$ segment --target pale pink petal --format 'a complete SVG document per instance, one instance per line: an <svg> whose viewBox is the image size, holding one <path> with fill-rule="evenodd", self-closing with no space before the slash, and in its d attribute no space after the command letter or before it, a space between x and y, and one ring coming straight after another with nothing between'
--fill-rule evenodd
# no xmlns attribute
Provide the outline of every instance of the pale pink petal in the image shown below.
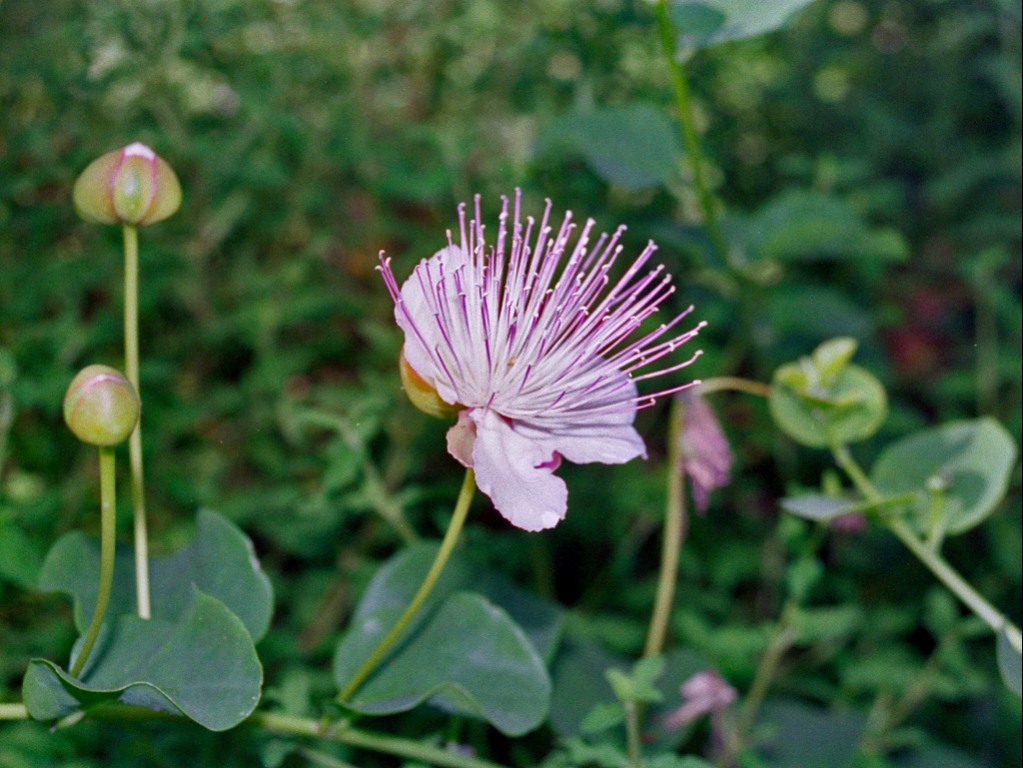
<svg viewBox="0 0 1023 768"><path fill-rule="evenodd" d="M437 296L427 297L422 288L432 286L434 282L426 277L430 274L451 273L467 263L465 253L458 247L448 247L439 251L430 259L421 261L401 288L401 302L395 306L395 320L405 334L404 355L411 367L426 381L433 386L444 401L454 405L458 400L458 395L436 363L437 350L445 350L446 342L435 315Z"/></svg>
<svg viewBox="0 0 1023 768"><path fill-rule="evenodd" d="M473 450L476 439L476 425L469 414L469 410L461 410L458 415L458 422L450 428L447 434L447 445L449 453L460 462L463 466L472 468L473 464Z"/></svg>
<svg viewBox="0 0 1023 768"><path fill-rule="evenodd" d="M646 457L644 441L630 424L602 423L565 424L554 430L535 427L522 422L514 422L514 431L523 437L543 445L545 449L557 452L569 461L577 464L598 462L608 464L620 464L639 457Z"/></svg>
<svg viewBox="0 0 1023 768"><path fill-rule="evenodd" d="M567 489L563 481L552 473L553 453L540 442L519 435L504 419L491 410L475 409L468 412L478 428L472 456L478 486L492 501L496 509L515 526L530 531L537 531L553 527L565 516L567 505Z"/></svg>

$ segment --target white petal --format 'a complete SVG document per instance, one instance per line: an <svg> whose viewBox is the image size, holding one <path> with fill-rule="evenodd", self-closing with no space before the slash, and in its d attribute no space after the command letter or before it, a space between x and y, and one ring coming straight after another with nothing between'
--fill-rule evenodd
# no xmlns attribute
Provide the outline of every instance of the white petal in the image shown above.
<svg viewBox="0 0 1023 768"><path fill-rule="evenodd" d="M424 288L434 292L434 284L430 281L443 273L449 275L460 266L467 263L466 255L459 247L442 249L429 259L421 261L401 288L401 302L395 306L395 320L405 335L404 353L407 361L418 374L436 389L443 400L451 404L458 402L458 393L452 388L444 371L437 365L434 350L447 348L447 343L438 325L434 310L437 300L435 293L428 298L424 293Z"/></svg>
<svg viewBox="0 0 1023 768"><path fill-rule="evenodd" d="M535 428L521 422L515 422L515 431L527 439L538 442L562 455L568 461L579 464L588 463L621 464L639 457L646 458L645 443L631 424L595 423L562 426L554 430Z"/></svg>
<svg viewBox="0 0 1023 768"><path fill-rule="evenodd" d="M491 498L497 510L515 526L532 532L552 527L565 517L567 506L567 489L563 481L552 473L552 469L539 467L553 458L553 451L541 441L531 440L517 433L508 422L491 410L475 409L468 412L478 428L473 451L473 461L478 488Z"/></svg>

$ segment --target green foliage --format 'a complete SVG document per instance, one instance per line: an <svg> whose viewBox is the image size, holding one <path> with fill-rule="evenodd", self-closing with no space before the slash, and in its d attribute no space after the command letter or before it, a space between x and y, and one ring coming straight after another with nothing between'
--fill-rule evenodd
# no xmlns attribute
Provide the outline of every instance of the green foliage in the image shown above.
<svg viewBox="0 0 1023 768"><path fill-rule="evenodd" d="M2 0L0 13L0 706L20 700L26 668L45 673L55 703L71 696L53 665L32 658L65 659L82 623L63 601L35 587L45 553L70 530L95 531L95 462L62 428L59 399L77 368L92 361L121 365L119 233L80 222L72 210L72 182L97 155L141 139L175 166L185 194L178 214L141 232L142 395L152 545L158 554L190 546L196 507L216 508L248 533L277 594L273 628L258 645L267 678L261 710L326 721L337 716L331 659L375 577L414 532L429 537L446 524L461 468L444 453L444 426L418 416L399 390L393 309L372 268L382 248L401 274L445 244L457 203L480 191L486 212L517 185L534 208L545 196L606 228L625 222L627 254L653 237L678 286L674 310L695 303L704 357L669 383L734 374L761 381L830 338L856 338L855 370L868 371L887 391L887 415L876 431L835 429L868 468L897 441L981 416L1002 423L1016 446L1021 438L1019 1L895 0L756 3L713 1L671 3L708 171L731 251L713 254L675 133L672 98L650 5L636 2L404 3L389 0L163 3ZM1015 768L1022 762L1018 700L1000 681L1019 659L955 604L933 598L934 580L875 522L908 507L926 512L929 497L866 504L832 480L826 455L779 439L767 407L735 393L712 395L735 454L731 484L688 524L659 705L648 707L646 768L702 768L718 737L707 717L667 734L659 716L682 705L679 685L700 669L716 668L741 696L724 719L737 720L761 661L779 631L795 638L777 666L769 694L798 706L789 726L760 717L738 765L787 768L773 733L844 732L831 726L871 713L855 759L857 768ZM475 504L464 539L466 576L426 610L429 617L457 592L479 593L523 630L554 679L549 718L527 737L511 740L480 722L428 706L354 724L518 768L629 765L620 725L581 735L580 722L597 706L619 707L603 672L613 666L626 673L641 651L654 592L663 501L666 413L659 405L636 417L650 460L616 467L562 467L571 492L567 520L543 537L512 532L484 502ZM244 727L214 734L180 723L86 719L54 733L39 723L0 722L0 764L6 768L306 764L308 742ZM1019 465L1002 457L989 468L1009 466L1006 493L980 524L945 542L944 556L1018 625L1021 600ZM842 408L774 387L797 443L847 422ZM397 765L395 756L317 739L317 759L371 768ZM831 739L800 739L807 765L849 756ZM496 571L522 595L521 607L476 582ZM777 515L784 508L828 525ZM94 572L76 583L94 590Z"/></svg>

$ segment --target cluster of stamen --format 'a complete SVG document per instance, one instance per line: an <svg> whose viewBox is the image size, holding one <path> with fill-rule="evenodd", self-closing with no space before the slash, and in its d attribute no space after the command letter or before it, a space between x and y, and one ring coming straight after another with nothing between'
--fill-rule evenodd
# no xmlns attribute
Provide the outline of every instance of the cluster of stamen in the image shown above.
<svg viewBox="0 0 1023 768"><path fill-rule="evenodd" d="M691 382L639 396L633 382L665 376L690 364L700 353L665 367L651 367L694 337L705 323L678 334L675 329L693 307L637 336L637 332L675 290L662 264L643 273L657 246L651 241L620 278L612 283L611 270L622 251L622 226L610 235L602 233L590 248L594 220L587 220L580 233L569 211L556 231L550 221L552 206L549 200L539 224L531 217L521 220L521 196L517 191L509 233L509 200L503 197L496 245L487 245L478 195L475 199L474 218L467 223L465 205L459 207L459 240L456 244L448 232L449 248L435 259L421 262L413 277L426 299L431 317L414 316L403 299L389 261L381 255L381 271L396 306L428 352L434 368L432 374L450 386L465 407L491 408L506 418L536 424L603 419L606 415L648 407L658 398L687 388ZM424 321L435 324L434 329L422 328Z"/></svg>

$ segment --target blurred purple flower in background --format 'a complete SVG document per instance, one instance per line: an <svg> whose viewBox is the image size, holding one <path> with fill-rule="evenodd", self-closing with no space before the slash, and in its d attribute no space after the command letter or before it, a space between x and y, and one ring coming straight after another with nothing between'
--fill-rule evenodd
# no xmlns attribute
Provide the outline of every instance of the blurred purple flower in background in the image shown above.
<svg viewBox="0 0 1023 768"><path fill-rule="evenodd" d="M679 394L683 405L681 441L681 470L690 478L695 506L699 513L706 512L709 504L709 495L714 490L728 485L733 458L728 441L712 408L695 389Z"/></svg>

